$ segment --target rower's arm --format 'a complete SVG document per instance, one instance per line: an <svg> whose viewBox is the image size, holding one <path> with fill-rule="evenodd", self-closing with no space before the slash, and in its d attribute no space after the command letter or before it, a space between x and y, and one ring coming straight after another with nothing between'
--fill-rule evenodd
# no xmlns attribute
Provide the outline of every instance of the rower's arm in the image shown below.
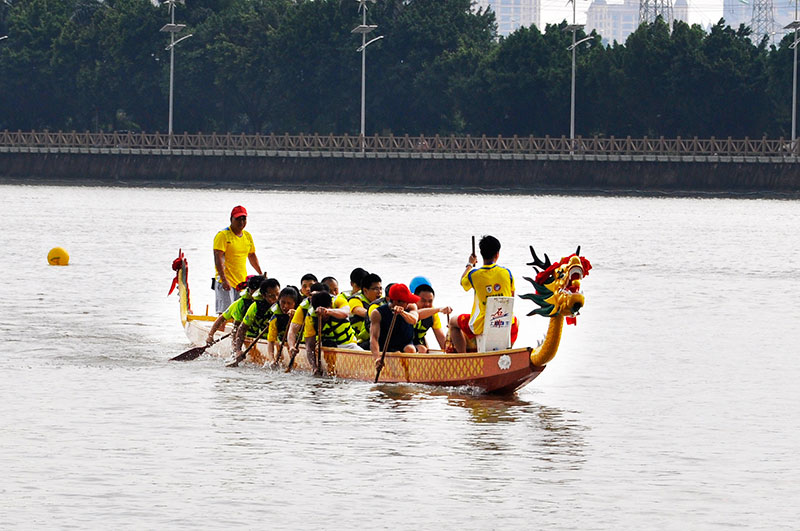
<svg viewBox="0 0 800 531"><path fill-rule="evenodd" d="M214 333L222 327L224 327L226 320L223 314L220 314L217 318L212 325L211 330L210 330L206 340L207 343L211 343L214 338Z"/></svg>
<svg viewBox="0 0 800 531"><path fill-rule="evenodd" d="M232 349L237 353L241 352L241 350L248 327L245 323L240 323L237 330L232 343Z"/></svg>
<svg viewBox="0 0 800 531"><path fill-rule="evenodd" d="M415 304L409 304L407 310L402 310L399 314L403 319L405 321L412 326L416 324L418 320L418 315L417 308Z"/></svg>
<svg viewBox="0 0 800 531"><path fill-rule="evenodd" d="M361 302L354 299L349 303L350 309L350 314L367 319L369 318L367 314L367 310L366 310Z"/></svg>
<svg viewBox="0 0 800 531"><path fill-rule="evenodd" d="M326 309L326 315L339 319L347 319L350 315L349 306L345 307L335 309L331 308Z"/></svg>
<svg viewBox="0 0 800 531"><path fill-rule="evenodd" d="M440 312L443 309L439 308L432 307L430 308L418 309L417 311L419 320L422 320L432 316Z"/></svg>
<svg viewBox="0 0 800 531"><path fill-rule="evenodd" d="M290 351L296 348L297 344L297 336L300 329L302 325L297 323L292 322L289 326L288 334L287 339L287 343L290 347Z"/></svg>
<svg viewBox="0 0 800 531"><path fill-rule="evenodd" d="M380 335L381 315L377 310L374 310L370 315L370 349L373 355L380 356L381 354L381 348L379 344Z"/></svg>

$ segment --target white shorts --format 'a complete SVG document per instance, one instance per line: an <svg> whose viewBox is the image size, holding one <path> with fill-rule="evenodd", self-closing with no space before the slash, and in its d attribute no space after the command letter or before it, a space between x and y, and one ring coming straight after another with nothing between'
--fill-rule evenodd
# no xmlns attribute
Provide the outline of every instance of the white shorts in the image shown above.
<svg viewBox="0 0 800 531"><path fill-rule="evenodd" d="M223 313L233 302L239 298L240 292L233 287L229 290L225 290L220 282L216 281L215 284L215 296L216 300L215 305L216 313L219 314Z"/></svg>
<svg viewBox="0 0 800 531"><path fill-rule="evenodd" d="M337 348L345 349L358 350L364 350L356 343L345 343L347 344L343 344L337 345Z"/></svg>

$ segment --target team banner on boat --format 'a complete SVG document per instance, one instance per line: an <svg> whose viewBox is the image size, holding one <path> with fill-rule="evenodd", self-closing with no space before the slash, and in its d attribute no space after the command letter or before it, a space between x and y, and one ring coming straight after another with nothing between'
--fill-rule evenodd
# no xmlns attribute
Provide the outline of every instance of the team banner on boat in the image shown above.
<svg viewBox="0 0 800 531"><path fill-rule="evenodd" d="M513 297L488 297L486 303L486 314L483 335L477 339L485 344L478 344L478 351L487 352L508 349L511 345L511 329L513 317Z"/></svg>

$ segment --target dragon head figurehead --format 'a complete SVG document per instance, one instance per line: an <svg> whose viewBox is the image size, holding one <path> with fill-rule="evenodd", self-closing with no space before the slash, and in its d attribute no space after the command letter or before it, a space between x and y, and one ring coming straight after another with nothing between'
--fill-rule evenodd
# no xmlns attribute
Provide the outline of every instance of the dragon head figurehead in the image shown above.
<svg viewBox="0 0 800 531"><path fill-rule="evenodd" d="M546 253L544 262L537 256L532 246L529 247L534 261L527 264L533 267L536 272L535 278L523 277L533 285L537 293L522 295L520 297L534 302L540 307L528 313L529 316L536 314L550 317L561 316L566 318L568 324L575 324L577 314L584 304L585 299L581 289L581 279L587 275L592 266L588 260L580 255L580 246L575 253L566 257L555 263L551 263Z"/></svg>

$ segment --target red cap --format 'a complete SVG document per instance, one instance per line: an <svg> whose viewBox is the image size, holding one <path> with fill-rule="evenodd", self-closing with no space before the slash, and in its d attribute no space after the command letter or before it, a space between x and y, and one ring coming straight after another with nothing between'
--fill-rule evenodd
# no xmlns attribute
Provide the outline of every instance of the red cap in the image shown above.
<svg viewBox="0 0 800 531"><path fill-rule="evenodd" d="M409 303L417 303L420 299L420 297L411 293L409 289L405 284L398 283L392 285L389 290L388 297L393 301Z"/></svg>
<svg viewBox="0 0 800 531"><path fill-rule="evenodd" d="M231 213L231 218L236 218L242 216L247 216L247 212L245 208L243 206L239 205L239 206L234 207Z"/></svg>

